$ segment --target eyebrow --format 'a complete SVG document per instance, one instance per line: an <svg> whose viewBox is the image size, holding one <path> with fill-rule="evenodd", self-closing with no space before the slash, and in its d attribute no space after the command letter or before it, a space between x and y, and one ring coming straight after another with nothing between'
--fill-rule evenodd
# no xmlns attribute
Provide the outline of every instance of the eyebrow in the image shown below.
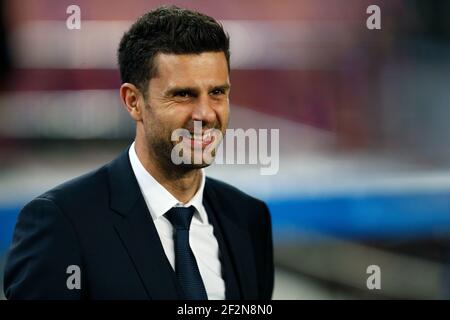
<svg viewBox="0 0 450 320"><path fill-rule="evenodd" d="M185 92L192 95L197 95L199 92L198 88L192 87L174 87L169 89L165 92L165 96L173 96L181 92ZM230 89L230 85L228 84L222 84L224 85L220 85L212 87L209 91L222 90L226 92L226 91Z"/></svg>
<svg viewBox="0 0 450 320"><path fill-rule="evenodd" d="M224 85L215 86L209 91L221 90L226 91L230 89L230 85L228 84L222 84Z"/></svg>

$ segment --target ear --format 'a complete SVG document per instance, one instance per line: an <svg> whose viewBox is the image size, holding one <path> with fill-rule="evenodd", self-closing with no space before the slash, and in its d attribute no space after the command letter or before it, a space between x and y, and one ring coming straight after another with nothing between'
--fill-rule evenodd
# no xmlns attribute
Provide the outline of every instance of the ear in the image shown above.
<svg viewBox="0 0 450 320"><path fill-rule="evenodd" d="M130 83L123 83L120 88L120 96L123 104L126 109L132 118L136 121L142 120L142 114L144 103L142 94L136 86Z"/></svg>

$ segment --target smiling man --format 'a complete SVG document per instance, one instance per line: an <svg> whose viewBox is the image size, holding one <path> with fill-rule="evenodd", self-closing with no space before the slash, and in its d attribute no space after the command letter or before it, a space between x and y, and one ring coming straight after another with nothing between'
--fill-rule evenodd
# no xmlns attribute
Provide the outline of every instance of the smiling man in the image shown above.
<svg viewBox="0 0 450 320"><path fill-rule="evenodd" d="M183 143L183 157L195 157L196 153L220 144L220 136L212 133L224 133L228 125L230 84L229 71L229 40L222 27L212 18L199 13L174 7L160 7L139 18L121 40L118 55L122 84L120 94L123 103L136 125L135 142L110 163L92 172L65 183L41 195L26 205L19 215L5 271L5 296L11 299L271 299L273 287L273 252L270 216L265 204L222 182L206 177L202 168L208 165L206 161L174 163L172 153L175 147ZM188 133L181 141L172 137L173 132L181 129ZM201 130L193 130L200 122Z"/></svg>

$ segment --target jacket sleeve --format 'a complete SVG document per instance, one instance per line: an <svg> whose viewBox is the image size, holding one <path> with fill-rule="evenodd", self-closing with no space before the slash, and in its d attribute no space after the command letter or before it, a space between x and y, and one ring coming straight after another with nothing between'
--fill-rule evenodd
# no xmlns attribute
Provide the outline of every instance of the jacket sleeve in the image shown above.
<svg viewBox="0 0 450 320"><path fill-rule="evenodd" d="M81 268L81 261L79 243L73 226L69 220L51 199L43 198L37 198L25 206L19 214L14 233L12 245L6 263L4 279L4 288L6 299L80 299L83 286L81 275L84 270L68 269L70 265ZM78 279L81 286L79 289L77 283Z"/></svg>

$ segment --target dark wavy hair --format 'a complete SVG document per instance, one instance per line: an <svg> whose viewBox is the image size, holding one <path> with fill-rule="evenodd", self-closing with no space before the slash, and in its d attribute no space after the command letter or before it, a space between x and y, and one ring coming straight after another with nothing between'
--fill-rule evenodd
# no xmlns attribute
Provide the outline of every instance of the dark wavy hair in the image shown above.
<svg viewBox="0 0 450 320"><path fill-rule="evenodd" d="M173 6L162 6L145 14L137 20L123 36L118 49L118 61L122 83L133 83L145 97L149 80L157 74L157 67L153 59L158 53L175 54L199 54L205 52L224 52L230 70L229 36L225 32L221 24L211 17L201 13Z"/></svg>

